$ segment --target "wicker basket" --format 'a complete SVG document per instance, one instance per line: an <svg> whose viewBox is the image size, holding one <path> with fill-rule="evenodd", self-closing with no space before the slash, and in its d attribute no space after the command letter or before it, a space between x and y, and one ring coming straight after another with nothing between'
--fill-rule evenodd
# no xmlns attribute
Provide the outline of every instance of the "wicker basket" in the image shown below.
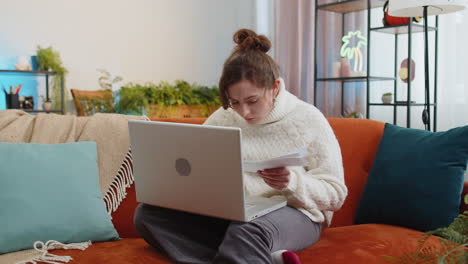
<svg viewBox="0 0 468 264"><path fill-rule="evenodd" d="M147 110L147 116L151 118L194 118L207 117L211 115L215 111L220 107L215 106L197 105L187 105L169 106L165 106L159 109L158 105L150 105Z"/></svg>

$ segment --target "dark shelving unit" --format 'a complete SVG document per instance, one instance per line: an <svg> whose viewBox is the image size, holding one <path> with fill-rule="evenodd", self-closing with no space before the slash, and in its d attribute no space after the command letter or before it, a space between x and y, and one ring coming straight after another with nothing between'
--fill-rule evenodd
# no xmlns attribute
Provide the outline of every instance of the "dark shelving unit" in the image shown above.
<svg viewBox="0 0 468 264"><path fill-rule="evenodd" d="M374 106L408 106L408 104L408 103L376 103L369 103L369 105ZM409 105L412 106L423 106L426 104L422 103L410 103ZM430 106L434 106L434 104L430 104Z"/></svg>
<svg viewBox="0 0 468 264"><path fill-rule="evenodd" d="M321 78L317 78L316 81L326 81L345 82L358 82L377 81L392 81L396 79L397 78L391 77L387 77L367 76L354 76L352 77L339 77Z"/></svg>
<svg viewBox="0 0 468 264"><path fill-rule="evenodd" d="M314 97L314 104L317 105L317 84L323 82L340 82L341 87L341 114L344 115L344 83L355 82L366 82L366 111L365 116L369 119L371 110L370 106L378 107L383 106L393 106L393 123L397 124L397 107L406 107L407 120L406 121L406 126L411 128L411 107L419 107L424 106L424 103L413 103L411 100L411 80L407 84L407 94L405 103L392 103L390 104L370 102L370 82L377 81L393 81L393 95L395 101L397 98L397 83L398 79L397 75L399 66L398 61L398 36L404 34L408 36L408 61L411 61L412 55L412 34L425 32L423 23L419 24L412 22L408 24L395 26L375 27L371 27L371 10L375 8L382 8L385 2L382 0L354 0L336 1L329 3L321 4L316 0L315 17L315 67L314 78L315 82ZM341 37L345 34L344 30L345 26L345 16L348 14L366 10L367 16L367 65L366 76L338 77L325 78L317 76L318 67L317 60L317 34L319 10L336 13L342 16L342 29ZM371 53L371 34L374 33L390 34L394 36L394 76L371 76L370 71L371 67L370 63ZM433 131L436 131L437 117L437 64L438 56L437 52L438 34L438 17L437 15L435 21L435 26L428 26L428 32L435 32L435 59L434 90L434 102L429 105L433 108L432 122L433 120ZM411 76L411 63L408 64L408 76Z"/></svg>
<svg viewBox="0 0 468 264"><path fill-rule="evenodd" d="M395 35L402 34L408 34L409 30L409 26L407 23L406 25L390 26L380 27L374 28L370 28L370 31L372 31L390 34L397 34ZM412 34L413 33L423 33L424 31L424 26L419 24L413 23L411 23ZM428 27L428 32L435 31L438 29L435 27Z"/></svg>
<svg viewBox="0 0 468 264"><path fill-rule="evenodd" d="M384 1L377 0L373 0L369 1L369 6L367 1L359 0L348 0L346 1L338 1L318 6L318 1L316 1L316 5L319 9L333 12L342 13L347 13L360 11L368 9L368 7L371 6L371 8L381 7L384 5Z"/></svg>
<svg viewBox="0 0 468 264"><path fill-rule="evenodd" d="M0 70L0 74L15 75L39 76L44 76L46 80L45 79L46 87L46 99L48 100L50 99L49 94L49 76L53 76L57 74L56 72L48 71L33 71L13 70ZM63 78L60 79L61 99L61 108L59 109L54 109L46 111L47 110L41 110L21 109L26 112L35 113L59 113L64 114L64 82Z"/></svg>

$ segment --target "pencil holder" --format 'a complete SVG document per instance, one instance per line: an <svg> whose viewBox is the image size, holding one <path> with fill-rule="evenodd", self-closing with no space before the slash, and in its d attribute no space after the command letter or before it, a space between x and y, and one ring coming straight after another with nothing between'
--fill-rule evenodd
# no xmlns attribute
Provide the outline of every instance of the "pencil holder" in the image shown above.
<svg viewBox="0 0 468 264"><path fill-rule="evenodd" d="M17 94L6 94L6 103L7 109L18 109L19 107L19 95Z"/></svg>

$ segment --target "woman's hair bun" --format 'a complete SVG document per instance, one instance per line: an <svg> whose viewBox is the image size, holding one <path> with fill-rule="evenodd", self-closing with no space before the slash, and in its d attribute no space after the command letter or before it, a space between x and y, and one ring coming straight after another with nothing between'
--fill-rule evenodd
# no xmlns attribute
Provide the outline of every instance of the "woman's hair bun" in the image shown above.
<svg viewBox="0 0 468 264"><path fill-rule="evenodd" d="M265 53L269 51L271 47L271 43L270 41L266 36L262 35L257 35L254 31L247 29L240 29L234 33L233 39L234 41L237 45L236 49L238 50L257 49Z"/></svg>

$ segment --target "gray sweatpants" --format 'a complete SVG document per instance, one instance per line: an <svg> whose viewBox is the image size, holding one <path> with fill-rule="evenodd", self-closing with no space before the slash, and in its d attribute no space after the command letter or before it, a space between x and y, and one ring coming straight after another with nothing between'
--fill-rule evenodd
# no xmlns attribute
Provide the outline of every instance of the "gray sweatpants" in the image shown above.
<svg viewBox="0 0 468 264"><path fill-rule="evenodd" d="M150 245L166 254L177 263L221 263L225 264L236 263L272 263L271 253L282 249L297 251L305 248L318 241L322 229L321 224L315 223L297 209L289 207L284 207L247 223L227 220L141 204L135 210L134 223L138 231Z"/></svg>

